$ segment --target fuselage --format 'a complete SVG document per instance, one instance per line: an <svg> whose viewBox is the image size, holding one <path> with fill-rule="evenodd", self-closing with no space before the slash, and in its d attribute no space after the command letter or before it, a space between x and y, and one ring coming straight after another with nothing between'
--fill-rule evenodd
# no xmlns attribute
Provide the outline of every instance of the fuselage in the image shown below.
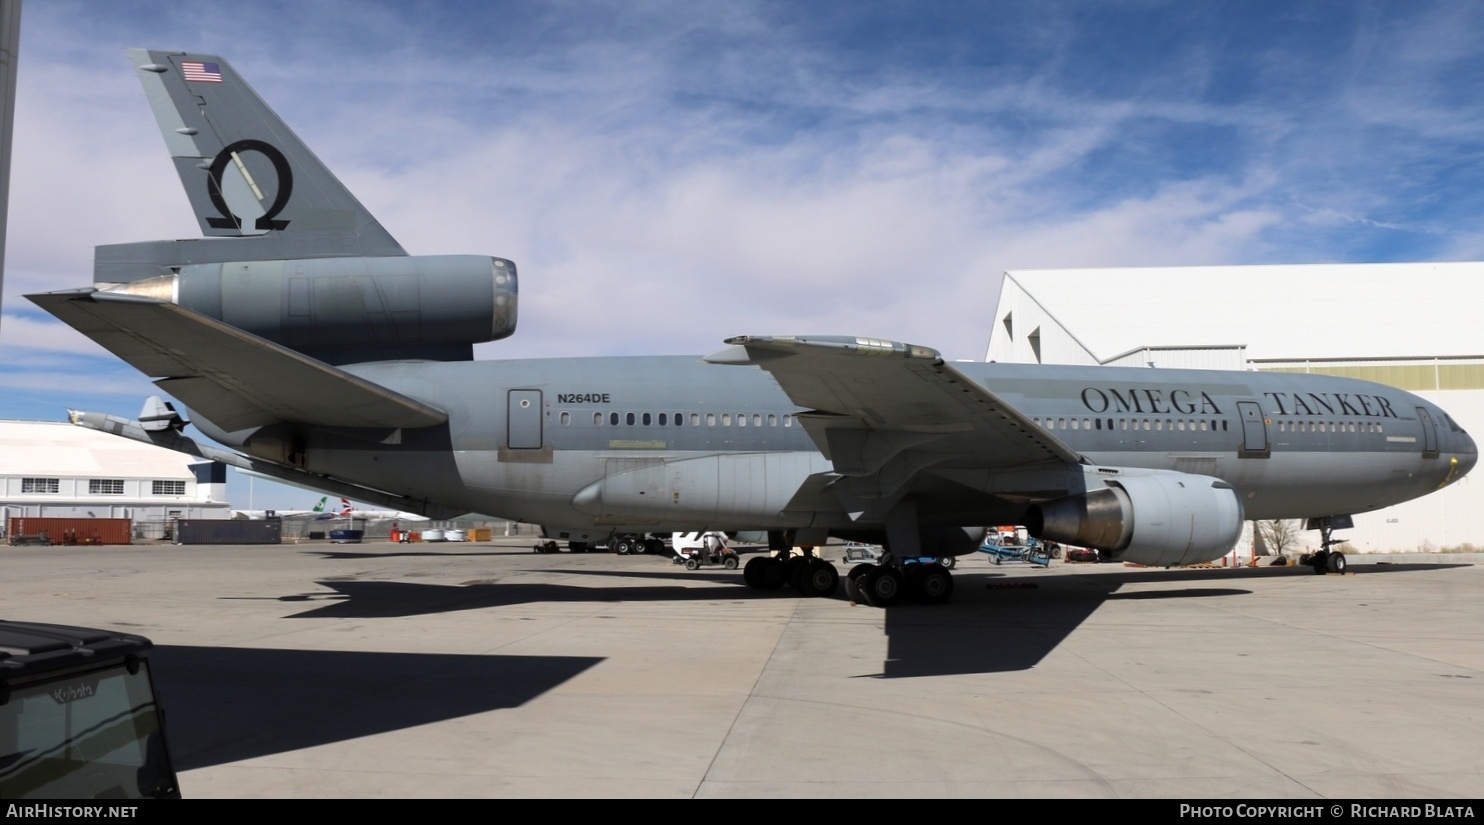
<svg viewBox="0 0 1484 825"><path fill-rule="evenodd" d="M253 453L378 489L514 520L604 532L818 528L844 533L871 528L852 518L828 488L833 468L801 424L800 413L770 375L756 368L709 364L696 357L611 357L605 358L361 364L346 370L449 412L447 426L393 433L274 429L208 435ZM1371 511L1426 494L1465 475L1478 458L1474 441L1438 406L1402 390L1350 378L1274 373L963 363L957 368L1095 466L1165 470L1219 478L1238 490L1248 519L1316 517ZM1031 498L1078 492L1085 467L1027 472L959 466L949 457L916 482L923 523L962 524L1016 523Z"/></svg>

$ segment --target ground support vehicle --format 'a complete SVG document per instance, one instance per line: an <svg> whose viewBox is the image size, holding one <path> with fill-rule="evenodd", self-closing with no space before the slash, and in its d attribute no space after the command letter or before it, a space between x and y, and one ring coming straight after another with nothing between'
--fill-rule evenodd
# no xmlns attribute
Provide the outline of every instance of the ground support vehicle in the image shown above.
<svg viewBox="0 0 1484 825"><path fill-rule="evenodd" d="M180 798L180 791L166 741L163 713L154 690L148 658L152 643L144 637L81 627L0 621L0 799L97 799Z"/></svg>
<svg viewBox="0 0 1484 825"><path fill-rule="evenodd" d="M1007 561L1027 563L1049 568L1051 557L1050 547L1032 538L1026 545L1003 545L986 543L980 547L980 552L988 556L991 563L998 565Z"/></svg>
<svg viewBox="0 0 1484 825"><path fill-rule="evenodd" d="M881 546L849 541L844 547L842 562L848 565L871 563L877 563L885 551ZM921 562L934 562L940 565L945 569L952 570L956 565L956 557L952 556L938 557L931 557L915 557L912 561Z"/></svg>
<svg viewBox="0 0 1484 825"><path fill-rule="evenodd" d="M720 565L727 569L736 569L740 564L739 556L735 551L724 545L713 548L704 547L695 549L684 556L676 556L677 563L683 559L684 566L690 570L696 570L704 566Z"/></svg>

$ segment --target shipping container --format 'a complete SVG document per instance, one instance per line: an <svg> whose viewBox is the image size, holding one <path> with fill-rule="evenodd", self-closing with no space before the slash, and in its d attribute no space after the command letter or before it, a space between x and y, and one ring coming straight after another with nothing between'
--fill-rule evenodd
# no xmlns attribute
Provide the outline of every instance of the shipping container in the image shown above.
<svg viewBox="0 0 1484 825"><path fill-rule="evenodd" d="M127 545L131 543L132 523L130 519L123 518L12 517L7 520L6 539L10 545L30 544L55 545Z"/></svg>
<svg viewBox="0 0 1484 825"><path fill-rule="evenodd" d="M220 544L233 545L256 544L281 544L281 518L256 520L224 519L182 519L175 522L174 543L182 545L197 545Z"/></svg>

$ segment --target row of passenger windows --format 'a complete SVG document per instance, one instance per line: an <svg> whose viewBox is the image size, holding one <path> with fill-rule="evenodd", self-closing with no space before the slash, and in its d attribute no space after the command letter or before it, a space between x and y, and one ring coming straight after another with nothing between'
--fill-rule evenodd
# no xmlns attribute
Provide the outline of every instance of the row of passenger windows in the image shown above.
<svg viewBox="0 0 1484 825"><path fill-rule="evenodd" d="M780 415L776 414L744 413L688 413L688 426L693 427L749 427L789 427L793 426L793 416L789 414ZM592 426L642 426L667 426L680 427L687 426L687 413L676 413L594 412L592 416ZM573 419L570 411L562 411L559 416L560 426L570 426Z"/></svg>
<svg viewBox="0 0 1484 825"><path fill-rule="evenodd" d="M1196 420L1174 419L1128 419L1050 418L1042 419L1037 417L1032 419L1033 423L1052 430L1060 429L1083 430L1153 430L1228 431L1228 424L1227 420L1206 419Z"/></svg>
<svg viewBox="0 0 1484 825"><path fill-rule="evenodd" d="M1196 420L1176 419L1138 419L1040 418L1032 418L1033 423L1052 430L1115 430L1125 430L1228 431L1227 420L1205 419ZM1384 426L1379 422L1296 421L1292 422L1280 420L1277 425L1278 432L1317 432L1384 433Z"/></svg>
<svg viewBox="0 0 1484 825"><path fill-rule="evenodd" d="M1384 433L1384 426L1379 422L1370 422L1300 421L1294 422L1278 421L1278 432L1317 432Z"/></svg>
<svg viewBox="0 0 1484 825"><path fill-rule="evenodd" d="M676 413L594 412L591 420L596 426L648 426L687 426L687 416L691 427L749 427L764 427L793 427L793 415L730 413ZM1047 418L1033 417L1033 423L1051 430L1075 430L1212 431L1229 431L1228 421L1215 419L1133 419ZM1383 425L1379 422L1279 421L1276 426L1279 432L1343 432L1384 433ZM561 426L570 426L574 417L569 411L561 411L559 418Z"/></svg>

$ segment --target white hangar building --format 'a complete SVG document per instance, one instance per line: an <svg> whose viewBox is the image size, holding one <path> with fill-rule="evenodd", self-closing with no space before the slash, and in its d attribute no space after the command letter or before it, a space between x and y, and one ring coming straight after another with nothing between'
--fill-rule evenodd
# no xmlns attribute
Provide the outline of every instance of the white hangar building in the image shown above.
<svg viewBox="0 0 1484 825"><path fill-rule="evenodd" d="M64 423L28 421L0 421L0 530L10 517L130 518L137 522L163 522L171 518L227 518L230 514L226 500L225 467L164 449Z"/></svg>
<svg viewBox="0 0 1484 825"><path fill-rule="evenodd" d="M1194 368L1319 373L1366 379L1405 389L1438 404L1480 443L1484 437L1484 263L1343 264L1008 271L1003 274L986 359L998 362L1127 366L1131 368ZM1484 544L1484 473L1484 468L1433 495L1373 513L1355 515L1355 529L1336 534L1365 552L1408 552ZM1317 547L1317 532L1305 532L1300 540Z"/></svg>

